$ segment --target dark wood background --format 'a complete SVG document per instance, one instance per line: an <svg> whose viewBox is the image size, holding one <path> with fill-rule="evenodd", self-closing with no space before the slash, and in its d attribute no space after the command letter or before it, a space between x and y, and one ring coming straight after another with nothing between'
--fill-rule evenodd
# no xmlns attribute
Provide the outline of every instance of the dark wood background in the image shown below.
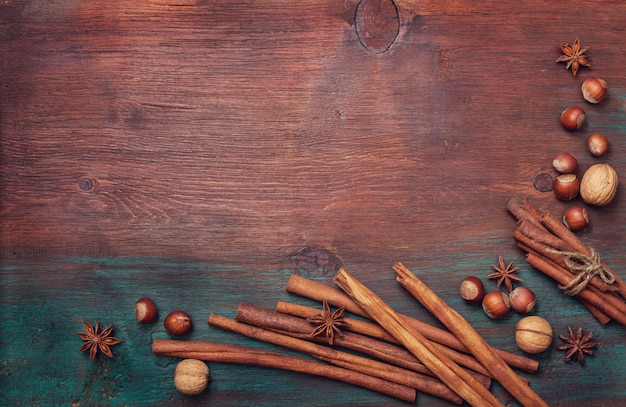
<svg viewBox="0 0 626 407"><path fill-rule="evenodd" d="M532 386L553 406L616 406L626 404L624 328L615 324L599 325L576 300L562 296L554 284L528 267L510 236L514 221L503 208L509 198L519 193L538 207L559 213L569 204L557 201L550 190L552 156L566 150L578 156L581 172L595 162L607 162L626 178L626 53L626 3L619 1L376 1L245 1L163 0L55 1L5 0L0 1L0 395L6 405L268 405L399 405L403 404L358 388L321 379L266 369L214 364L210 390L196 399L179 396L170 378L176 361L150 355L150 339L166 336L160 324L143 328L134 319L133 304L140 296L150 295L164 313L180 307L192 313L197 326L189 338L264 346L205 326L209 311L233 315L240 300L272 308L276 300L307 302L283 291L290 272L330 283L336 268L344 266L399 310L431 322L435 321L395 284L391 265L401 260L477 327L490 343L515 352L513 330L518 314L496 323L457 298L458 281L470 274L486 277L499 254L518 265L525 285L538 293L537 314L552 322L556 335L581 324L596 335L600 344L585 366L565 362L556 345L539 357L540 373L528 376ZM621 274L626 264L623 234L626 216L622 183L614 202L604 208L589 207L593 225L579 235ZM114 348L115 358L92 361L77 351L82 342L76 337L83 319L116 325L122 344ZM592 68L582 68L577 78L555 61L562 45L578 37L589 50ZM591 75L606 79L610 89L608 99L598 105L590 105L581 98L580 83ZM589 123L578 133L568 133L559 126L559 113L570 104L585 108ZM609 153L598 160L586 151L585 138L599 131L612 141ZM497 384L492 387L503 403L515 403ZM420 394L418 405L447 405Z"/></svg>

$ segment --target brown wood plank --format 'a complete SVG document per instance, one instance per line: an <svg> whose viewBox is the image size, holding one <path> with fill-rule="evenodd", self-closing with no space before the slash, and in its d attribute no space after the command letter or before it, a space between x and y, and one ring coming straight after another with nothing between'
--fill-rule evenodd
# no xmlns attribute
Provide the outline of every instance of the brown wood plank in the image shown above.
<svg viewBox="0 0 626 407"><path fill-rule="evenodd" d="M0 0L0 258L3 266L42 272L30 276L46 299L56 284L44 267L56 258L159 258L239 268L249 277L256 270L292 270L326 279L341 264L394 297L402 290L388 285L391 265L398 261L431 273L435 290L454 297L457 283L467 274L485 274L499 254L520 262L524 259L510 236L514 222L503 207L513 194L525 195L540 208L560 213L567 205L543 190L555 173L550 164L555 153L569 150L579 158L581 171L596 162L608 162L626 179L624 40L626 2L589 0L567 2L461 1L247 1L167 0L58 1ZM618 270L623 269L625 208L621 184L614 202L604 208L589 207L593 226L579 234ZM556 61L560 45L578 38L588 48L592 64L575 77ZM610 88L608 99L597 106L584 102L578 87L590 76L604 77ZM557 117L568 105L580 105L588 112L588 125L576 135L562 130ZM584 138L597 131L611 140L610 152L599 160L587 153ZM111 293L117 299L133 294L152 269L148 268ZM562 300L555 287L541 279L528 278L545 302ZM477 323L499 341L507 337L506 327L478 319ZM603 331L617 349L623 343L618 325ZM626 400L621 390L614 395L600 393L605 405ZM224 308L237 288L231 287L218 298ZM276 295L267 286L258 291L259 299ZM397 305L408 308L414 304L401 293ZM561 388L546 397L559 406ZM94 286L80 281L75 290L89 292ZM72 272L60 270L61 281L71 281ZM268 283L274 290L284 282L278 276ZM561 355L554 351L548 362L551 367Z"/></svg>

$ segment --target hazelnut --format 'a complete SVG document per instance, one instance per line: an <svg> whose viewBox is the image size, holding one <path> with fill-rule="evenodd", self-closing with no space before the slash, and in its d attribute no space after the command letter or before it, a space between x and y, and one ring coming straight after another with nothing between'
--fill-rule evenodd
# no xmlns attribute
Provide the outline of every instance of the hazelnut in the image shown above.
<svg viewBox="0 0 626 407"><path fill-rule="evenodd" d="M589 136L587 142L588 148L591 154L597 157L604 155L607 151L609 147L609 143L608 138L600 134L596 133Z"/></svg>
<svg viewBox="0 0 626 407"><path fill-rule="evenodd" d="M561 114L560 119L562 125L566 130L573 131L579 130L583 125L586 119L586 115L583 109L579 107L574 106L566 108Z"/></svg>
<svg viewBox="0 0 626 407"><path fill-rule="evenodd" d="M616 171L608 164L593 164L583 175L580 186L580 193L583 200L587 203L592 205L603 206L611 202L616 193L619 181Z"/></svg>
<svg viewBox="0 0 626 407"><path fill-rule="evenodd" d="M556 155L553 160L552 164L556 171L560 173L574 173L577 168L577 161L576 157L572 154L568 152L563 152Z"/></svg>
<svg viewBox="0 0 626 407"><path fill-rule="evenodd" d="M536 301L535 295L533 291L525 287L516 287L509 295L511 308L515 311L522 314L529 313L534 308Z"/></svg>
<svg viewBox="0 0 626 407"><path fill-rule="evenodd" d="M186 395L197 395L203 392L207 387L209 380L210 371L207 365L203 361L195 359L185 359L177 364L174 377L174 384L178 391Z"/></svg>
<svg viewBox="0 0 626 407"><path fill-rule="evenodd" d="M482 307L484 311L490 318L494 319L498 319L503 317L509 312L510 308L510 301L508 296L504 292L498 291L492 291L484 296L482 303Z"/></svg>
<svg viewBox="0 0 626 407"><path fill-rule="evenodd" d="M601 102L605 98L607 91L607 86L605 81L601 79L597 78L588 78L582 83L581 88L582 93L585 100L591 103L595 104Z"/></svg>
<svg viewBox="0 0 626 407"><path fill-rule="evenodd" d="M183 311L173 311L167 315L164 321L164 326L167 332L173 336L180 336L185 334L190 331L193 325L191 317L187 313Z"/></svg>
<svg viewBox="0 0 626 407"><path fill-rule="evenodd" d="M482 281L478 278L474 276L469 276L462 281L460 285L460 294L462 298L466 301L470 303L476 303L481 301L484 295L484 287Z"/></svg>
<svg viewBox="0 0 626 407"><path fill-rule="evenodd" d="M158 311L156 305L153 300L147 297L143 297L135 303L135 315L138 321L143 324L150 324L156 322L158 318Z"/></svg>
<svg viewBox="0 0 626 407"><path fill-rule="evenodd" d="M570 230L574 231L578 231L582 230L588 226L590 222L588 212L585 207L577 206L572 206L565 209L563 215L563 222Z"/></svg>
<svg viewBox="0 0 626 407"><path fill-rule="evenodd" d="M567 201L571 200L577 196L578 196L580 187L580 182L575 174L562 174L557 177L554 182L553 189L555 195L557 199Z"/></svg>
<svg viewBox="0 0 626 407"><path fill-rule="evenodd" d="M515 337L516 343L520 350L532 354L538 354L548 349L553 340L553 333L550 324L543 318L536 316L529 316L521 319L516 325Z"/></svg>

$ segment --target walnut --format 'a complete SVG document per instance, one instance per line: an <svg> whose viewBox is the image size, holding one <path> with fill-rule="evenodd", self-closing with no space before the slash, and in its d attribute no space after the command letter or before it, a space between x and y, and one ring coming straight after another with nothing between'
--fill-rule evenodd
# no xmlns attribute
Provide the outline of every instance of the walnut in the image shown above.
<svg viewBox="0 0 626 407"><path fill-rule="evenodd" d="M616 193L619 181L616 171L608 164L594 164L585 172L582 178L580 188L580 195L585 202L592 205L603 206L611 202Z"/></svg>
<svg viewBox="0 0 626 407"><path fill-rule="evenodd" d="M517 324L516 327L515 339L518 346L522 351L533 354L537 354L542 352L549 348L553 339L553 333L550 324L543 318L536 316L530 316L521 319Z"/></svg>
<svg viewBox="0 0 626 407"><path fill-rule="evenodd" d="M186 395L196 395L202 393L207 387L209 379L209 369L205 362L195 359L185 359L178 363L175 373L174 380L175 387L182 393Z"/></svg>

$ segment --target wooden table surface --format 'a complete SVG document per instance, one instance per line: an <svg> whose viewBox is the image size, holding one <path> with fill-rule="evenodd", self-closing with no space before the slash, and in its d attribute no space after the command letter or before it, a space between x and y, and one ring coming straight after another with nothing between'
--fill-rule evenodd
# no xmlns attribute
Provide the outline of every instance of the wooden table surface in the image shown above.
<svg viewBox="0 0 626 407"><path fill-rule="evenodd" d="M0 397L3 405L30 406L247 406L407 405L352 385L272 369L214 363L209 390L197 398L179 395L171 379L176 360L151 355L151 339L168 337L161 324L142 326L134 319L133 303L143 295L153 297L163 315L176 308L190 312L197 326L187 338L277 349L209 326L205 322L211 311L232 317L241 300L272 309L278 299L319 306L284 291L291 272L328 284L339 267L345 267L398 310L434 324L438 322L397 284L391 266L401 260L473 324L492 345L517 353L513 332L519 314L494 322L458 297L459 280L471 274L485 278L500 255L518 265L523 285L535 291L539 302L533 314L547 318L557 335L582 324L600 343L584 365L565 361L558 337L550 349L537 357L540 372L524 376L551 406L622 406L626 404L626 335L617 323L599 324L578 301L560 293L555 283L528 266L510 234L516 221L504 210L507 199L520 194L539 208L559 214L568 204L555 199L551 190L552 156L566 150L579 157L580 172L596 162L610 163L626 180L626 52L626 2L593 0L564 2L526 1L277 1L142 0L74 1L0 0ZM621 274L626 263L624 183L613 202L606 207L588 207L593 225L578 235ZM122 344L113 347L114 357L91 360L79 350L82 319L114 325ZM576 77L555 61L562 45L580 37L593 66L581 69ZM594 106L581 99L580 83L589 76L604 77L610 88L606 101ZM558 124L559 113L570 104L585 108L588 120L581 132L569 133ZM598 159L586 152L586 136L599 131L611 140L610 153ZM505 405L518 405L496 382L492 390ZM417 405L442 406L450 404L420 393Z"/></svg>

